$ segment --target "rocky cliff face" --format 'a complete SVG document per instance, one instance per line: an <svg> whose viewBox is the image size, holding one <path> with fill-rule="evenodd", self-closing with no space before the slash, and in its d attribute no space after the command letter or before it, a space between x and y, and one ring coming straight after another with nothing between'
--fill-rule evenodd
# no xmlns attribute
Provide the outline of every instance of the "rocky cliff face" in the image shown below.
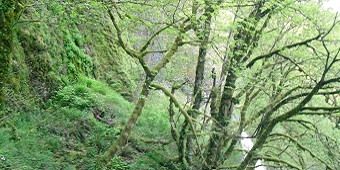
<svg viewBox="0 0 340 170"><path fill-rule="evenodd" d="M131 74L129 70L134 69L134 62L132 61L116 47L114 40L115 34L112 29L112 25L106 13L101 4L94 2L80 2L77 4L70 1L56 1L50 2L45 1L39 1L17 12L18 17L13 19L13 23L12 31L7 34L11 35L11 52L5 55L9 62L4 66L8 72L4 80L7 84L4 90L6 103L11 103L15 100L20 100L27 101L27 94L31 94L31 99L35 97L39 101L44 101L52 96L54 91L65 85L71 84L77 81L78 75L83 75L100 80L105 82L128 99L131 99L132 91L135 86L135 80L138 77Z"/></svg>

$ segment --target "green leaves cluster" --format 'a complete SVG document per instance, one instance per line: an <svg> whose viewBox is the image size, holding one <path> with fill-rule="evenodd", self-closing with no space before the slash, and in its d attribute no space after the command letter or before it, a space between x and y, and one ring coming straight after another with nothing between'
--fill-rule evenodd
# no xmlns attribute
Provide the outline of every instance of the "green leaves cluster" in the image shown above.
<svg viewBox="0 0 340 170"><path fill-rule="evenodd" d="M85 49L83 49L84 44L82 36L79 33L78 29L74 29L71 33L66 27L65 30L64 44L66 52L66 56L63 58L63 62L68 64L67 65L67 71L71 79L76 79L79 74L84 74L90 76L92 75L93 68L93 64L91 58L85 53Z"/></svg>

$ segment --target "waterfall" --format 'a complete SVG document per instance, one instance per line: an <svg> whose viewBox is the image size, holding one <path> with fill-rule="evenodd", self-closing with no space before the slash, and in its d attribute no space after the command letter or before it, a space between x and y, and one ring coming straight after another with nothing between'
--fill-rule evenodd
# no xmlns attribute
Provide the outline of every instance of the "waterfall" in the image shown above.
<svg viewBox="0 0 340 170"><path fill-rule="evenodd" d="M247 137L249 137L249 135L247 133L243 131L241 134L241 142L242 148L246 150L248 152L250 151L254 144L253 143L251 139ZM255 165L255 169L253 170L265 170L268 169L264 166L261 166L263 161L261 160L257 160L256 164ZM245 152L244 157L248 154L246 153Z"/></svg>

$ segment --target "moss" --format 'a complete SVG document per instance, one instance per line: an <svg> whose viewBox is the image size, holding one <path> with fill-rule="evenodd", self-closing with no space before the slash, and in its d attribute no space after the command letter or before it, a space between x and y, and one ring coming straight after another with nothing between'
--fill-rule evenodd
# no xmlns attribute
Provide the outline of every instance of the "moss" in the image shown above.
<svg viewBox="0 0 340 170"><path fill-rule="evenodd" d="M55 162L55 167L74 167L82 169L94 169L94 156L104 150L113 139L106 136L113 136L120 131L105 126L93 119L91 111L96 108L108 114L114 112L119 118L115 123L124 125L128 113L133 106L111 91L114 89L130 99L138 77L133 74L128 74L131 70L135 70L136 64L117 48L114 41L114 32L101 8L98 4L92 8L86 8L86 1L75 4L71 1L55 1L48 3L39 0L37 4L27 9L22 16L24 20L40 19L44 22L19 24L14 29L8 30L8 36L3 36L4 29L0 29L1 37L0 51L6 47L10 53L0 54L0 82L6 82L6 87L1 83L0 107L3 111L4 102L8 103L8 112L2 112L0 118L7 115L10 120L15 120L12 125L18 129L14 129L22 139L19 145L28 144L32 145L38 141L48 150L49 154L30 155L29 152L38 153L42 149L24 150L27 154L20 156L12 162L8 162L12 168L20 168L26 166L32 169L40 169L44 167L53 167L52 163L45 166L41 164L35 165L25 161L19 162L26 157L31 156L42 162L46 161L53 162L55 157L60 157L67 163ZM19 120L26 116L14 114L9 117L9 113L24 113L33 117L26 121L31 123L38 132L28 138L26 129L22 127L26 122ZM91 160L86 162L82 147L87 145L87 150L91 156ZM70 140L66 142L65 135L66 130L73 135ZM9 155L20 155L8 148L5 153ZM4 135L11 134L11 130L0 128ZM45 109L43 114L33 118L43 107ZM69 153L64 153L70 148L75 149ZM77 165L69 165L77 159ZM86 140L82 141L84 135L89 135ZM103 81L111 87L104 85L99 81ZM88 2L93 6L97 2ZM0 23L3 16L0 12ZM18 146L9 145L13 148L18 148ZM99 80L88 79L93 77ZM77 84L77 87L71 86L73 84ZM61 98L66 96L73 98ZM43 142L39 139L44 137ZM32 142L28 140L32 137ZM6 144L11 143L6 140Z"/></svg>

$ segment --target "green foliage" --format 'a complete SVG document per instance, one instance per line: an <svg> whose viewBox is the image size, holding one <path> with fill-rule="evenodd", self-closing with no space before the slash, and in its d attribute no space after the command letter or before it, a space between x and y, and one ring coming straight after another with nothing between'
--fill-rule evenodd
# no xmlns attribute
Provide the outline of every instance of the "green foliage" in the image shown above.
<svg viewBox="0 0 340 170"><path fill-rule="evenodd" d="M118 156L114 156L116 157L113 157L106 167L106 169L122 170L126 170L131 168L130 167L128 163L122 160L122 158Z"/></svg>
<svg viewBox="0 0 340 170"><path fill-rule="evenodd" d="M79 77L75 85L66 86L58 91L55 95L50 102L54 107L59 107L68 109L69 108L73 108L86 111L91 110L97 108L103 111L110 112L114 113L116 117L122 121L126 118L129 112L133 108L132 104L128 102L124 99L121 96L106 85L98 81L88 78L84 76L79 76Z"/></svg>
<svg viewBox="0 0 340 170"><path fill-rule="evenodd" d="M64 62L67 63L67 72L70 78L72 79L76 79L79 74L91 75L92 74L93 64L91 58L85 53L85 49L83 49L83 39L78 30L76 27L72 27L76 29L70 30L68 30L65 26L64 31L64 44L66 52L65 57L66 58L63 58Z"/></svg>
<svg viewBox="0 0 340 170"><path fill-rule="evenodd" d="M174 159L175 155L171 149L166 146L162 146L155 144L149 144L149 148L151 145L151 148L147 153L138 155L135 163L131 164L130 167L131 170L136 170L140 169L145 170L156 170L160 169L164 170L169 169L182 169L181 165Z"/></svg>
<svg viewBox="0 0 340 170"><path fill-rule="evenodd" d="M170 134L170 125L168 121L169 119L169 114L167 109L169 104L169 103L168 99L159 93L158 94L157 92L152 95L148 101L147 100L146 106L143 110L143 113L138 122L135 129L136 133L140 136L159 139L168 139Z"/></svg>
<svg viewBox="0 0 340 170"><path fill-rule="evenodd" d="M35 2L33 6L28 7L21 15L22 20L29 21L33 20L38 22L28 22L24 24L17 24L15 28L11 29L10 36L3 36L11 38L12 54L0 57L2 66L2 71L1 76L9 77L11 74L11 81L5 80L1 80L0 82L9 82L8 85L26 94L30 93L45 101L59 88L64 85L76 81L77 77L82 74L100 79L110 83L118 91L130 99L134 85L133 80L127 73L127 70L132 68L124 66L131 65L114 46L114 42L107 35L113 34L109 22L105 21L99 25L94 23L101 19L107 20L106 13L102 11L103 7L100 2L94 2L80 1L76 4L70 1L50 1L44 0ZM1 6L1 21L6 12L5 7L12 3L12 1L6 2L5 6ZM16 12L21 8L17 7L14 11ZM13 12L14 6L9 10ZM6 30L1 28L1 33ZM0 99L5 97L1 94ZM1 48L6 46L0 45ZM24 6L27 4L20 4Z"/></svg>
<svg viewBox="0 0 340 170"><path fill-rule="evenodd" d="M83 76L79 76L77 83L72 86L67 86L59 90L50 100L46 102L44 110L35 110L31 112L22 113L11 117L17 128L17 132L21 140L13 142L11 138L11 127L0 128L1 133L0 142L1 154L7 159L0 164L1 169L95 169L99 166L96 160L98 156L109 147L112 142L120 132L119 127L126 121L128 114L131 110L132 104L128 102L116 92L106 85L98 81ZM104 111L106 118L109 114L114 113L113 124L106 124L95 119L93 111L96 108ZM118 168L122 169L127 168L127 163L121 163L116 157L107 169Z"/></svg>
<svg viewBox="0 0 340 170"><path fill-rule="evenodd" d="M152 151L148 153L139 157L138 158L136 163L131 166L131 170L139 170L137 169L146 170L153 170L160 169L164 170L168 168L164 167L162 167L161 164L166 162L166 160L164 160L163 156L158 153L155 153L158 151Z"/></svg>
<svg viewBox="0 0 340 170"><path fill-rule="evenodd" d="M65 87L57 93L53 100L57 102L55 103L63 107L67 106L82 109L93 107L95 103L94 98L95 97L90 95L93 95L88 91L89 89L85 86L80 85L76 87L69 86Z"/></svg>
<svg viewBox="0 0 340 170"><path fill-rule="evenodd" d="M37 124L31 123L42 118L41 115L37 114L33 112L21 112L19 116L13 118L15 125L18 126L18 134L21 138L20 142L11 140L9 127L3 128L0 129L2 135L1 135L0 139L1 155L5 157L6 160L0 162L0 169L50 169L61 168L69 165L66 163L60 162L54 159L53 156L54 155L53 150L50 150L45 147L48 143L50 137L45 138L46 136L38 130ZM54 145L50 146L57 150L60 143L60 141L54 143ZM39 145L36 144L39 143Z"/></svg>
<svg viewBox="0 0 340 170"><path fill-rule="evenodd" d="M169 105L168 99L158 92L151 91L145 106L127 146L123 148L120 156L113 157L105 167L98 161L100 156L116 140L135 105L124 99L131 100L142 70L117 44L117 35L103 3L111 4L110 1L60 0L20 1L23 6L18 6L17 1L0 1L0 133L0 156L4 156L6 160L0 160L0 169L183 169L177 161L178 152L176 143L160 144L157 140L171 140L168 109ZM227 98L237 97L230 113L232 119L225 118L224 122L230 122L228 127L212 129L219 122L211 118L198 117L193 123L198 132L199 144L207 146L208 138L224 130L227 141L224 145L229 145L232 139L238 140L238 127L240 123L241 112L244 107L246 125L240 129L252 132L262 123L262 114L277 104L262 110L279 95L297 86L304 86L285 96L289 98L298 95L297 99L289 101L273 113L269 120L272 120L293 108L303 99L298 96L310 91L315 82L308 75L319 81L326 63L333 60L339 45L337 32L333 31L329 36L322 38L330 50L319 48L325 45L320 42L311 42L306 46L283 50L269 58L259 60L250 68L245 67L248 61L230 66L234 71L236 82L226 89L236 89ZM247 18L251 10L257 7L251 5L261 1L231 1L221 6L212 5L216 12L211 22L212 38L209 39L207 61L204 85L201 87L205 97L210 94L211 84L211 68L221 69L223 63L230 64L234 55L242 57L249 53L249 60L266 53L303 40L326 30L333 21L332 15L323 10L314 1L301 3L293 0L277 1L269 0L261 7L260 12L276 7L258 42L251 43L261 29L266 19ZM326 169L323 164L314 165L316 161L320 162L312 152L334 167L339 165L339 130L334 124L339 122L339 114L330 112L322 116L301 115L292 118L312 122L309 124L291 120L277 124L272 133L281 133L291 136L308 149L301 148L291 140L268 135L268 140L262 148L256 151L255 156L271 155L299 164L318 169ZM162 50L168 48L172 39L182 27L179 23L188 17L183 26L199 23L191 17L192 6L180 1L145 1L145 4L137 3L119 3L113 12L122 31L123 38L129 47L139 47L155 32L166 25L172 24L167 30L156 36L147 50ZM184 35L183 42L188 43L176 53L164 70L157 76L156 81L165 86L188 82L181 90L176 91L176 96L183 105L186 100L185 109L190 108L190 100L195 72L195 59L198 41L207 30L203 30L197 34L190 31ZM323 106L333 107L339 98L338 94L333 94L324 102L326 95L315 96L306 106L310 107ZM237 165L244 159L237 143L235 148L223 165ZM163 57L164 53L157 53L144 57L151 68ZM196 19L200 21L207 20L206 16L199 16L204 12L207 1L199 0ZM338 78L338 61L325 79ZM184 118L175 108L177 127L180 131ZM337 82L319 92L332 92L339 88ZM204 161L196 154L194 166ZM34 3L18 15L25 3ZM269 161L265 163L275 166L286 166L280 163ZM324 57L329 51L332 57L325 63ZM236 22L231 23L234 18L230 13L237 14ZM145 137L157 142L144 142ZM252 100L245 108L247 97ZM204 113L209 115L209 103ZM193 150L199 152L195 142ZM37 20L41 22L16 22ZM223 79L216 83L223 85ZM225 56L229 61L221 60ZM202 98L206 102L211 102L206 98ZM239 33L239 37L231 37Z"/></svg>
<svg viewBox="0 0 340 170"><path fill-rule="evenodd" d="M133 170L141 169L142 170L155 170L160 167L159 164L152 159L149 158L151 157L149 157L145 155L146 156L143 156L139 157L138 162L137 160L136 164L132 165L131 168Z"/></svg>

